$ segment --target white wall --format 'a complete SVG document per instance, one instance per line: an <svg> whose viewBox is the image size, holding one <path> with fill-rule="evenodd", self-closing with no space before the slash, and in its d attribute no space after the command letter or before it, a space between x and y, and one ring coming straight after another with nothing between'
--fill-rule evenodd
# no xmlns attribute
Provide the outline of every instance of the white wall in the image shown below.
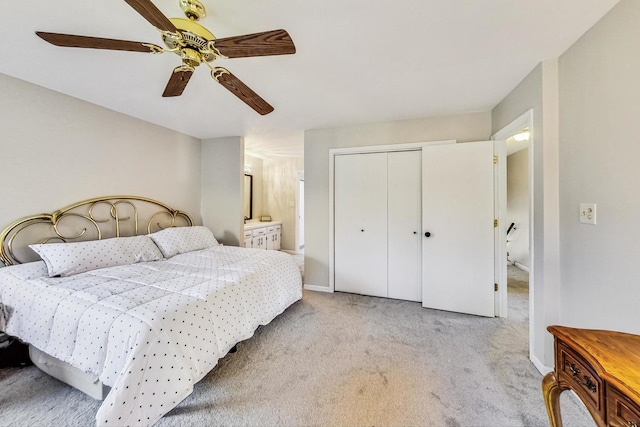
<svg viewBox="0 0 640 427"><path fill-rule="evenodd" d="M264 187L263 185L263 205L265 214L270 215L274 221L282 221L282 230L281 246L283 250L288 250L295 251L296 203L296 192L298 181L297 172L303 170L305 161L301 158L291 157L268 157L263 160Z"/></svg>
<svg viewBox="0 0 640 427"><path fill-rule="evenodd" d="M640 205L637 193L640 181L636 163L640 155L640 145L636 143L637 118L640 114L640 60L637 54L640 47L640 1L623 0L556 61L546 61L538 67L493 110L493 131L497 131L530 108L534 108L534 191L535 209L533 271L534 326L532 348L533 356L548 367L553 365L553 341L545 326L558 323L589 328L611 329L640 333L636 306L640 296L636 283L640 273L637 244L640 239L640 229L634 224ZM598 203L598 226L581 225L578 221L578 207L581 202Z"/></svg>
<svg viewBox="0 0 640 427"><path fill-rule="evenodd" d="M526 267L530 267L529 256L529 211L528 164L529 160L528 149L523 149L507 157L507 224L515 223L514 228L508 237L508 241L507 250L509 254L508 260L512 263L517 262Z"/></svg>
<svg viewBox="0 0 640 427"><path fill-rule="evenodd" d="M0 156L2 164L2 184L0 188L0 229L17 218L38 213L51 211L88 198L110 195L137 195L152 198L189 213L196 223L201 223L200 210L200 140L4 75L0 73Z"/></svg>
<svg viewBox="0 0 640 427"><path fill-rule="evenodd" d="M560 58L560 197L562 282L561 303L561 322L571 326L617 330L639 334L640 330L639 302L640 298L640 228L637 223L640 216L640 184L638 127L640 110L640 0L623 0ZM578 211L580 202L597 203L597 226L580 224Z"/></svg>
<svg viewBox="0 0 640 427"><path fill-rule="evenodd" d="M304 160L305 182L305 284L325 287L329 285L329 148L337 148L445 140L455 139L461 142L488 140L491 134L491 116L489 112L450 116L407 120L334 128L309 130L305 131L305 147Z"/></svg>
<svg viewBox="0 0 640 427"><path fill-rule="evenodd" d="M244 224L244 140L241 136L203 140L201 154L201 208L203 225L211 229L218 241L226 245L235 246L240 246L244 240L243 228Z"/></svg>

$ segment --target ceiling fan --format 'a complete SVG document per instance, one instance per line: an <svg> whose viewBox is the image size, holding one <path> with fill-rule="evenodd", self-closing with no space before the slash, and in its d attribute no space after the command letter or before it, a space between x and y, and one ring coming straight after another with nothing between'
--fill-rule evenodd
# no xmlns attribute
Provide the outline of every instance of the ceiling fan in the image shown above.
<svg viewBox="0 0 640 427"><path fill-rule="evenodd" d="M183 64L175 68L163 93L163 97L178 96L182 94L196 67L202 63L206 64L211 70L211 74L214 79L261 115L269 114L274 108L224 67L214 67L209 63L221 58L235 58L291 54L295 53L295 47L289 34L283 29L217 39L210 31L196 22L207 14L204 7L198 0L179 0L180 6L187 18L168 18L149 0L124 0L150 23L161 31L161 36L166 49L154 44L141 42L74 35L44 32L35 32L39 37L48 42L57 46L143 52L158 54L165 52L173 52L181 57Z"/></svg>

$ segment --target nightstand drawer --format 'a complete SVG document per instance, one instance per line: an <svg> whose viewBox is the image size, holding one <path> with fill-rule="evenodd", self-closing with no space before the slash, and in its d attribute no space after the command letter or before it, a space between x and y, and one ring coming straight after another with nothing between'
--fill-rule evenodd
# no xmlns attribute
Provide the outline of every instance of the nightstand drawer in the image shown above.
<svg viewBox="0 0 640 427"><path fill-rule="evenodd" d="M623 395L616 389L609 386L607 390L607 424L613 427L640 427L640 407Z"/></svg>
<svg viewBox="0 0 640 427"><path fill-rule="evenodd" d="M602 407L603 397L603 387L602 380L598 377L593 369L583 357L569 348L563 343L559 343L559 358L561 374L565 380L572 384L572 389L583 396L585 404L591 403L596 410L600 412Z"/></svg>

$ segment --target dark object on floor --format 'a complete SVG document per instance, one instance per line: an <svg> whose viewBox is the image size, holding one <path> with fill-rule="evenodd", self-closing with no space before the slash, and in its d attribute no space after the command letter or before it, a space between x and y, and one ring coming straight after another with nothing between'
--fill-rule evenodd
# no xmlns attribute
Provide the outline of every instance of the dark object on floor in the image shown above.
<svg viewBox="0 0 640 427"><path fill-rule="evenodd" d="M33 364L29 357L28 345L21 342L17 339L10 336L7 340L0 343L0 368L29 366Z"/></svg>
<svg viewBox="0 0 640 427"><path fill-rule="evenodd" d="M237 345L234 345L234 347L230 349L228 353L236 353L237 351Z"/></svg>

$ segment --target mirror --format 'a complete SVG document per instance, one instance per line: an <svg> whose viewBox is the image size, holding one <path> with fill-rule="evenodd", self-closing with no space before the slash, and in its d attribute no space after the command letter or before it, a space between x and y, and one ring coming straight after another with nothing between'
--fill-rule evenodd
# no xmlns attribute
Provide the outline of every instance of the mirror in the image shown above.
<svg viewBox="0 0 640 427"><path fill-rule="evenodd" d="M244 217L245 221L252 219L252 204L253 182L253 176L248 174L244 174Z"/></svg>

